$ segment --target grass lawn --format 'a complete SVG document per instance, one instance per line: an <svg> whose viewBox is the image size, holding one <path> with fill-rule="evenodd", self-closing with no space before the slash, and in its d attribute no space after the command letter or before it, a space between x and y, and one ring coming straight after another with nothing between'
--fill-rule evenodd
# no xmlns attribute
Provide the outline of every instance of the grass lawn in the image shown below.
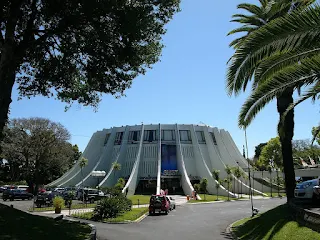
<svg viewBox="0 0 320 240"><path fill-rule="evenodd" d="M133 221L137 219L143 215L144 214L148 212L148 208L133 208L132 210L125 213L121 215L116 218L108 219L104 219L104 222L118 222ZM93 212L87 212L89 213L84 213L73 215L73 216L78 218L90 220L92 217Z"/></svg>
<svg viewBox="0 0 320 240"><path fill-rule="evenodd" d="M139 202L140 206L142 204L149 204L150 198L151 195L133 195L128 197L131 201L132 199L132 204L134 205L138 205L138 200L139 198Z"/></svg>
<svg viewBox="0 0 320 240"><path fill-rule="evenodd" d="M232 227L233 231L237 236L239 240L304 240L320 240L320 234L306 227L302 226L297 222L293 218L291 214L291 210L288 205L284 204L266 212L258 215L252 218L243 219L235 223Z"/></svg>
<svg viewBox="0 0 320 240"><path fill-rule="evenodd" d="M199 195L201 198L201 200L189 200L188 203L205 202L217 201L217 197L216 195L212 195L206 194L204 198L204 194L199 194ZM218 201L223 201L228 200L228 197L222 196L218 196ZM232 198L230 195L230 200L236 200L236 198Z"/></svg>
<svg viewBox="0 0 320 240"><path fill-rule="evenodd" d="M71 205L71 209L78 209L93 208L98 204L94 203L92 204L73 204ZM53 211L56 209L53 207L45 207L37 208L35 205L34 210L32 206L29 210L29 211L34 212L32 211L36 212ZM70 208L63 207L62 210L67 210Z"/></svg>
<svg viewBox="0 0 320 240"><path fill-rule="evenodd" d="M55 240L57 239L62 240L79 240L86 239L91 231L91 228L87 225L77 223L73 223L66 221L56 221L53 219L32 215L0 204L0 240L34 240L38 239Z"/></svg>

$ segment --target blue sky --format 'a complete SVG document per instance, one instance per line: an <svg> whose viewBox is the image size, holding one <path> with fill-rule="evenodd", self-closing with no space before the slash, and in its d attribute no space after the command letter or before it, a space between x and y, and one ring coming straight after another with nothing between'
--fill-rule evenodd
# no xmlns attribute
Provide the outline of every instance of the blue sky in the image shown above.
<svg viewBox="0 0 320 240"><path fill-rule="evenodd" d="M146 74L135 79L131 88L126 91L127 98L115 99L110 96L104 96L97 113L93 108L74 105L68 112L64 111L65 104L55 100L42 97L38 97L17 101L18 93L14 90L10 118L33 117L43 117L62 123L72 134L71 142L78 145L83 152L91 136L95 131L115 126L154 123L190 123L197 124L201 121L209 125L228 130L241 151L244 143L244 132L238 128L237 121L239 110L248 93L244 93L237 97L228 97L225 90L226 62L234 51L227 46L233 38L225 35L238 25L230 23L231 15L238 12L236 6L244 0L217 1L209 0L182 0L181 10L167 26L168 31L163 40L165 45L160 62L156 64ZM275 101L262 111L247 130L249 150L249 156L253 156L255 146L276 136L276 130L278 118ZM309 100L296 108L295 119L295 134L294 139L303 139L310 138L311 127L318 124L319 114L319 103L312 104ZM251 0L246 2L259 2Z"/></svg>

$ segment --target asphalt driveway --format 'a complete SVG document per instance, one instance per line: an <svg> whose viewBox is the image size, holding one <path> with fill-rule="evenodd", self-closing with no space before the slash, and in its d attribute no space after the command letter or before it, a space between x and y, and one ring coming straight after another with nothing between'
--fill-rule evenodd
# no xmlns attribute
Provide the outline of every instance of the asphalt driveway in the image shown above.
<svg viewBox="0 0 320 240"><path fill-rule="evenodd" d="M232 239L225 232L226 227L233 222L244 217L251 215L250 201L233 201L235 202L230 202L203 204L186 204L178 207L167 215L149 216L139 223L125 224L111 224L95 223L99 240L117 240L121 239L140 240L163 240L164 238L168 239L183 240L219 240ZM262 211L266 211L281 204L285 203L286 199L282 199L254 200L254 206Z"/></svg>

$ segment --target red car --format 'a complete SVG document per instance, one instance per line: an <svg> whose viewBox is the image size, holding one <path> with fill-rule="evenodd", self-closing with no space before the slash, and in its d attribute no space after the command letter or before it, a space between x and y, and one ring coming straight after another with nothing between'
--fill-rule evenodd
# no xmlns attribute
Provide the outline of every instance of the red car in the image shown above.
<svg viewBox="0 0 320 240"><path fill-rule="evenodd" d="M150 215L155 214L156 211L160 213L163 212L167 215L169 211L170 207L170 204L166 197L167 196L161 195L152 195L150 199L149 209L149 213Z"/></svg>

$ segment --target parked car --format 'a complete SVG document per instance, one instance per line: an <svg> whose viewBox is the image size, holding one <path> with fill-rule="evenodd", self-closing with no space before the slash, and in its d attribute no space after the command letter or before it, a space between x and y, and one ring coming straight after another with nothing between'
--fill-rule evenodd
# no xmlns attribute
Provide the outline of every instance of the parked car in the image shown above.
<svg viewBox="0 0 320 240"><path fill-rule="evenodd" d="M167 200L168 202L169 200L170 208L169 206L170 211L176 208L175 198L174 200L172 197L166 196Z"/></svg>
<svg viewBox="0 0 320 240"><path fill-rule="evenodd" d="M3 192L3 196L2 197L4 201L8 200L9 198L12 202L15 199L20 199L24 200L26 199L31 200L33 197L33 195L24 190L18 189L8 189Z"/></svg>
<svg viewBox="0 0 320 240"><path fill-rule="evenodd" d="M3 185L5 186L1 186L0 189L0 193L2 193L6 190L8 189L9 185Z"/></svg>
<svg viewBox="0 0 320 240"><path fill-rule="evenodd" d="M58 188L54 188L53 191L62 193L63 192L65 191L65 188L61 187L56 187Z"/></svg>
<svg viewBox="0 0 320 240"><path fill-rule="evenodd" d="M20 185L16 186L16 189L20 189L26 191L28 190L29 186L25 185Z"/></svg>
<svg viewBox="0 0 320 240"><path fill-rule="evenodd" d="M318 179L312 179L314 180L310 180L297 184L295 190L295 197L297 198L308 199L312 199L313 197L314 191L313 189L314 187L319 185L319 183Z"/></svg>
<svg viewBox="0 0 320 240"><path fill-rule="evenodd" d="M43 206L48 206L48 207L52 205L53 203L53 195L51 191L46 191L48 192L40 193L39 193L36 197L34 202L38 208L41 208Z"/></svg>
<svg viewBox="0 0 320 240"><path fill-rule="evenodd" d="M166 196L162 195L153 195L150 197L149 212L150 215L155 214L156 211L160 212L159 213L163 212L167 215L170 209L170 205L169 201L168 201Z"/></svg>

